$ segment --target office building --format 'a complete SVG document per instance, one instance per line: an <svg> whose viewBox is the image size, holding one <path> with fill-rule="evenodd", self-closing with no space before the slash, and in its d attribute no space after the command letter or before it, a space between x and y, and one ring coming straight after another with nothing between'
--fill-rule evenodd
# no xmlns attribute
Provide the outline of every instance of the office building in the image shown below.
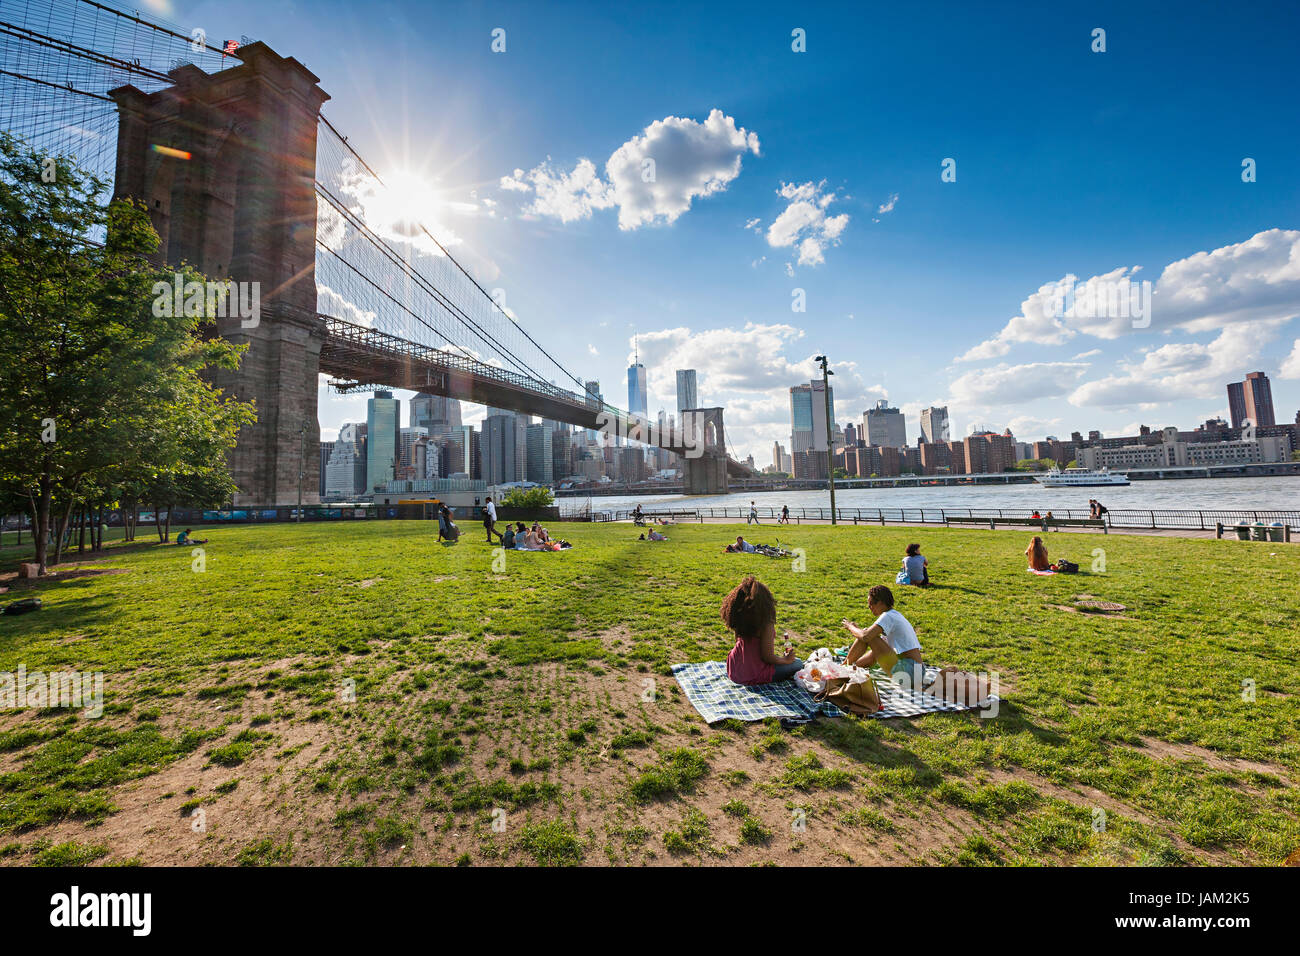
<svg viewBox="0 0 1300 956"><path fill-rule="evenodd" d="M791 423L791 454L796 455L802 452L827 450L830 433L828 425L826 384L821 381L813 381L806 385L790 387ZM830 421L834 421L834 407L833 388L830 392Z"/></svg>
<svg viewBox="0 0 1300 956"><path fill-rule="evenodd" d="M495 409L488 409L489 414L483 420L480 443L482 478L490 485L510 483L521 480L517 449L517 431L520 427L516 415Z"/></svg>
<svg viewBox="0 0 1300 956"><path fill-rule="evenodd" d="M1292 448L1291 435L1284 433L1263 436L1252 426L1241 428L1239 437L1188 442L1176 427L1171 426L1161 430L1154 442L1091 445L1080 448L1077 461L1082 467L1127 470L1150 468L1187 467L1287 462L1291 460Z"/></svg>
<svg viewBox="0 0 1300 956"><path fill-rule="evenodd" d="M338 437L333 445L325 471L325 490L322 496L328 500L348 500L367 493L366 482L366 424L345 423L340 429Z"/></svg>
<svg viewBox="0 0 1300 956"><path fill-rule="evenodd" d="M696 370L692 369L676 370L677 409L679 413L683 410L699 408L699 402Z"/></svg>
<svg viewBox="0 0 1300 956"><path fill-rule="evenodd" d="M400 452L400 400L395 399L390 391L382 390L377 392L368 400L367 409L366 487L367 491L384 485L395 478Z"/></svg>
<svg viewBox="0 0 1300 956"><path fill-rule="evenodd" d="M951 440L948 410L946 406L940 407L932 406L923 410L920 415L921 441L927 443L934 443L947 442Z"/></svg>
<svg viewBox="0 0 1300 956"><path fill-rule="evenodd" d="M425 477L417 470L415 449L418 442L428 437L428 430L423 427L405 427L400 429L399 440L399 452L395 478L401 479L413 479Z"/></svg>
<svg viewBox="0 0 1300 956"><path fill-rule="evenodd" d="M440 444L440 464L441 478L463 478L482 479L480 443L481 437L479 432L469 425L461 425L453 428Z"/></svg>
<svg viewBox="0 0 1300 956"><path fill-rule="evenodd" d="M553 440L556 432L545 423L527 424L526 431L526 480L538 484L551 484L554 480L554 449Z"/></svg>
<svg viewBox="0 0 1300 956"><path fill-rule="evenodd" d="M906 430L904 417L900 410L889 406L887 400L881 399L875 407L863 413L863 431L865 435L865 442L868 446L900 448L906 445Z"/></svg>
<svg viewBox="0 0 1300 956"><path fill-rule="evenodd" d="M1239 428L1247 424L1258 426L1274 426L1276 421L1270 382L1266 374L1259 371L1248 373L1242 382L1229 383L1227 387L1232 428Z"/></svg>
<svg viewBox="0 0 1300 956"><path fill-rule="evenodd" d="M323 500L326 493L326 477L329 458L334 446L334 442L330 441L320 441L319 458L319 494Z"/></svg>
<svg viewBox="0 0 1300 956"><path fill-rule="evenodd" d="M628 403L628 412L643 419L648 419L647 377L645 366L637 361L627 369Z"/></svg>

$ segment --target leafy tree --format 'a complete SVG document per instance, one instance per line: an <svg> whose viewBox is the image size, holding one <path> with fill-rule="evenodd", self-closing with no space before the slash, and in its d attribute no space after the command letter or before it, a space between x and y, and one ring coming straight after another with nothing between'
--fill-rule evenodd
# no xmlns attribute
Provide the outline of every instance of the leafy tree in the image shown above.
<svg viewBox="0 0 1300 956"><path fill-rule="evenodd" d="M526 509L534 509L548 507L552 505L554 497L550 488L542 486L528 488L518 487L511 488L501 499L500 504L506 507Z"/></svg>
<svg viewBox="0 0 1300 956"><path fill-rule="evenodd" d="M128 201L100 202L105 184L58 157L54 182L46 182L44 159L8 134L0 134L0 342L0 422L0 485L26 498L35 528L36 560L43 575L48 563L48 542L53 537L57 562L75 505L114 496L133 501L148 493L151 481L220 472L239 426L253 419L252 406L224 396L199 376L210 368L236 369L242 350L204 329L206 315L155 315L153 284L169 280L148 263L160 242L143 207ZM201 281L202 277L184 269L186 280Z"/></svg>

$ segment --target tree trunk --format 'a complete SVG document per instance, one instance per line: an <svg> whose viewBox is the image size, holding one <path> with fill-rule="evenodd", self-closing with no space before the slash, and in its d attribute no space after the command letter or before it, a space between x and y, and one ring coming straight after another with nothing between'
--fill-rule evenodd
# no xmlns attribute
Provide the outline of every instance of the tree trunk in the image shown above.
<svg viewBox="0 0 1300 956"><path fill-rule="evenodd" d="M165 526L164 539L164 544L170 540L170 529L172 514L174 503L169 503L167 509L168 513Z"/></svg>
<svg viewBox="0 0 1300 956"><path fill-rule="evenodd" d="M155 502L153 505L155 520L155 526L160 542L164 542L163 528L161 518L161 512L158 504Z"/></svg>
<svg viewBox="0 0 1300 956"><path fill-rule="evenodd" d="M73 508L75 504L75 500L69 500L67 506L62 512L57 523L54 558L54 564L59 564L62 558L65 534L68 532Z"/></svg>
<svg viewBox="0 0 1300 956"><path fill-rule="evenodd" d="M38 566L38 575L44 575L46 571L48 550L50 506L52 482L47 469L42 475L40 481L40 496L34 507L35 561Z"/></svg>
<svg viewBox="0 0 1300 956"><path fill-rule="evenodd" d="M81 554L85 553L87 525L88 504L82 501L79 516L79 536L78 553Z"/></svg>

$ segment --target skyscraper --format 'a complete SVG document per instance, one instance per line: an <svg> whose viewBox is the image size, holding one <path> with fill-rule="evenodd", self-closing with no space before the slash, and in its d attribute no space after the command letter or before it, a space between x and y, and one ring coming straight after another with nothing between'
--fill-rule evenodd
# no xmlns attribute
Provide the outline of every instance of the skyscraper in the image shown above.
<svg viewBox="0 0 1300 956"><path fill-rule="evenodd" d="M375 487L393 479L400 454L400 400L395 399L390 391L381 390L368 400L367 427L366 492L372 492Z"/></svg>
<svg viewBox="0 0 1300 956"><path fill-rule="evenodd" d="M483 479L490 485L504 484L520 480L515 476L518 470L516 430L520 427L515 415L489 408L489 413L483 422L480 443Z"/></svg>
<svg viewBox="0 0 1300 956"><path fill-rule="evenodd" d="M1260 426L1271 426L1276 424L1275 414L1269 379L1264 372L1251 372L1246 375L1244 381L1229 383L1227 387L1232 428L1239 428L1247 422Z"/></svg>
<svg viewBox="0 0 1300 956"><path fill-rule="evenodd" d="M920 417L921 441L925 443L935 443L950 441L950 430L947 406L939 407L932 406L923 410Z"/></svg>
<svg viewBox="0 0 1300 956"><path fill-rule="evenodd" d="M586 394L586 403L589 408L599 410L603 405L603 398L600 388L600 382L596 380L586 382L585 388ZM588 439L593 442L600 441L599 432L593 429L587 429L586 434Z"/></svg>
<svg viewBox="0 0 1300 956"><path fill-rule="evenodd" d="M791 417L791 455L809 451L826 451L828 442L826 387L822 381L813 381L806 385L790 387ZM830 415L833 422L834 412L833 388L830 392Z"/></svg>
<svg viewBox="0 0 1300 956"><path fill-rule="evenodd" d="M864 413L864 430L866 434L866 445L874 447L900 448L906 446L906 436L905 419L900 410L889 406L887 400L881 399L875 406Z"/></svg>
<svg viewBox="0 0 1300 956"><path fill-rule="evenodd" d="M425 476L417 473L415 457L415 449L417 442L428 437L428 430L423 427L405 427L400 429L398 462L396 472L398 478L421 478Z"/></svg>
<svg viewBox="0 0 1300 956"><path fill-rule="evenodd" d="M528 425L526 429L526 477L528 481L540 484L549 484L554 481L553 439L556 432L546 423Z"/></svg>
<svg viewBox="0 0 1300 956"><path fill-rule="evenodd" d="M326 470L326 486L324 497L330 500L347 500L366 492L366 460L365 451L367 425L346 423L340 428L338 438L334 443Z"/></svg>
<svg viewBox="0 0 1300 956"><path fill-rule="evenodd" d="M454 428L462 424L461 402L457 399L423 393L417 393L410 401L410 426L426 428L431 439L441 439Z"/></svg>
<svg viewBox="0 0 1300 956"><path fill-rule="evenodd" d="M681 369L676 371L677 409L679 413L685 409L692 409L700 407L698 403L697 372L693 369Z"/></svg>
<svg viewBox="0 0 1300 956"><path fill-rule="evenodd" d="M628 409L629 413L644 419L648 416L647 383L645 366L637 361L627 369L628 393Z"/></svg>

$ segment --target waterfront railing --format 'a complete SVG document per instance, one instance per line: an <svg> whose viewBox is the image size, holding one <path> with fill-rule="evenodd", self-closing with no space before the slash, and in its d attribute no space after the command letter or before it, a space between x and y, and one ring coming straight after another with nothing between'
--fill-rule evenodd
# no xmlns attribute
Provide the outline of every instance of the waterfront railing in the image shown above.
<svg viewBox="0 0 1300 956"><path fill-rule="evenodd" d="M1113 528L1158 530L1162 529L1214 531L1219 524L1230 527L1243 523L1271 525L1277 523L1300 530L1300 511L1282 510L1181 510L1111 509L1103 516L1107 524ZM867 524L944 525L952 518L1010 520L1033 518L1032 510L1017 509L945 508L904 508L892 509L836 508L836 517L840 524ZM751 509L743 507L643 508L644 516L703 521L727 519L747 520ZM831 522L831 508L802 508L789 510L790 523ZM1052 515L1055 519L1076 520L1091 518L1089 511L1078 509L1053 510ZM759 506L755 511L761 523L772 523L781 517L780 509ZM600 520L629 520L634 516L631 509L605 509Z"/></svg>

